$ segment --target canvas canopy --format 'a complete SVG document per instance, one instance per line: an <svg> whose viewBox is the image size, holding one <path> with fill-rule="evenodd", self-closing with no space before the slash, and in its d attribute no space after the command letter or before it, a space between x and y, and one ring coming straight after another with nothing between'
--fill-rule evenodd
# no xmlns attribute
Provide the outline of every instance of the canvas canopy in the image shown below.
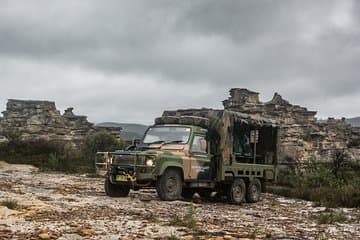
<svg viewBox="0 0 360 240"><path fill-rule="evenodd" d="M233 142L234 138L233 134L234 130L240 126L247 126L254 129L274 129L278 127L277 122L271 119L253 115L233 111L225 110L201 109L186 109L188 110L166 111L164 112L162 117L160 117L155 120L155 124L179 124L199 126L208 130L211 135L217 137L217 153L222 157L223 161L229 161L233 152Z"/></svg>

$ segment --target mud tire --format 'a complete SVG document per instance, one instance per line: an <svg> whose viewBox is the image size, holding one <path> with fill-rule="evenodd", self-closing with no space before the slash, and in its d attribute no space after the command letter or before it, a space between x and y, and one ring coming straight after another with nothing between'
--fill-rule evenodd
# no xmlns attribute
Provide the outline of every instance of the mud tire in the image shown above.
<svg viewBox="0 0 360 240"><path fill-rule="evenodd" d="M167 169L158 179L156 185L157 194L161 200L170 201L181 199L182 187L182 179L180 173L180 171L173 169Z"/></svg>
<svg viewBox="0 0 360 240"><path fill-rule="evenodd" d="M246 185L243 179L235 179L228 189L228 198L231 203L236 204L241 204L243 201L244 203L246 192Z"/></svg>
<svg viewBox="0 0 360 240"><path fill-rule="evenodd" d="M260 200L261 196L262 189L261 185L261 181L258 179L256 178L249 182L247 189L246 198L247 202L252 203L258 202Z"/></svg>
<svg viewBox="0 0 360 240"><path fill-rule="evenodd" d="M130 186L122 185L120 185L112 184L108 178L107 178L104 183L104 187L106 195L112 197L127 197L129 194L130 190Z"/></svg>

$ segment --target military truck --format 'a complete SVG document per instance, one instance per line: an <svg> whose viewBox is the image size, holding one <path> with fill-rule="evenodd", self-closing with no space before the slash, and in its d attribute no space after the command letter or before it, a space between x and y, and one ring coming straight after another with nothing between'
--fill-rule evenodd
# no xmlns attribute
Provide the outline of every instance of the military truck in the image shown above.
<svg viewBox="0 0 360 240"><path fill-rule="evenodd" d="M202 109L198 110L190 110L165 111L162 117L156 119L154 125L148 128L142 140L124 150L112 152L98 152L96 164L98 170L105 178L104 188L107 195L113 197L126 197L131 189L137 190L147 187L155 187L160 200L174 200L190 196L195 192L207 193L215 192L221 196L226 196L231 203L239 204L245 201L250 202L256 202L260 200L261 191L265 189L266 182L275 180L278 154L278 125L272 120L241 113L225 110Z"/></svg>

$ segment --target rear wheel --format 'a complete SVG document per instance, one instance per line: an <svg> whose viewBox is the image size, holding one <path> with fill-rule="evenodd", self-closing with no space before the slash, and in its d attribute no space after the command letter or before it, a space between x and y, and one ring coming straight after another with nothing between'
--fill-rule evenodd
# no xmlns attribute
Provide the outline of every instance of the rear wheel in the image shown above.
<svg viewBox="0 0 360 240"><path fill-rule="evenodd" d="M158 195L161 200L166 200L170 201L179 199L181 198L182 188L182 179L180 173L180 171L173 169L167 169L163 174L157 181L156 185Z"/></svg>
<svg viewBox="0 0 360 240"><path fill-rule="evenodd" d="M130 191L130 186L124 185L120 185L112 184L108 178L107 177L104 183L104 186L106 195L110 196L111 197L127 197Z"/></svg>
<svg viewBox="0 0 360 240"><path fill-rule="evenodd" d="M247 202L252 203L258 202L260 200L261 192L261 184L260 180L255 178L256 179L251 180L248 185L247 190L246 198Z"/></svg>
<svg viewBox="0 0 360 240"><path fill-rule="evenodd" d="M228 191L228 196L231 203L236 204L240 204L243 202L244 202L246 190L246 186L244 180L242 179L235 179L231 185Z"/></svg>

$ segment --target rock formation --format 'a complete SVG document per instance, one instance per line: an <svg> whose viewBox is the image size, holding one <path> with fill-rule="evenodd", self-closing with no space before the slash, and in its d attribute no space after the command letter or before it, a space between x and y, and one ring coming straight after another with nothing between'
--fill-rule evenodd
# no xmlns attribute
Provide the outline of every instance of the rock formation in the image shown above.
<svg viewBox="0 0 360 240"><path fill-rule="evenodd" d="M275 92L273 99L264 103L259 101L259 93L239 88L230 89L230 97L223 101L224 108L230 110L271 118L279 122L281 126L280 145L280 159L286 161L306 160L314 158L327 160L334 158L339 151L347 153L352 159L360 159L360 128L353 127L346 123L345 119L338 119L330 118L326 121L317 121L316 116L316 111L309 111L307 108L291 104L280 95ZM96 127L88 121L86 116L78 116L73 113L73 108L66 109L63 115L57 110L54 102L46 101L27 101L10 99L7 104L6 111L3 112L3 116L0 120L0 141L7 141L1 134L10 132L19 133L22 140L28 141L32 141L40 139L46 140L67 141L77 144L81 142L87 135L102 130L108 131L119 139L121 128L107 127ZM196 109L188 109L186 111L196 111Z"/></svg>
<svg viewBox="0 0 360 240"><path fill-rule="evenodd" d="M246 89L235 88L230 90L230 96L227 100L223 101L224 108L235 111L271 118L279 122L281 126L280 145L280 159L288 161L303 160L307 160L312 158L326 160L334 158L339 151L345 151L352 159L360 159L360 148L359 144L360 136L360 130L352 127L344 121L345 119L338 119L330 118L324 122L318 122L315 116L317 111L309 111L307 108L291 104L280 96L277 92L271 101L263 103L259 101L259 93L253 92Z"/></svg>
<svg viewBox="0 0 360 240"><path fill-rule="evenodd" d="M279 158L280 162L288 162L303 161L312 159L321 160L331 160L344 153L352 159L360 161L360 128L354 128L343 119L338 119L330 118L326 121L319 121L315 118L317 111L309 111L307 108L291 104L276 92L273 98L267 102L261 102L259 99L259 93L241 88L235 88L230 90L230 97L223 101L224 109L249 114L258 117L263 117L275 120L280 126L280 135ZM193 116L206 117L213 109L184 109L173 111L165 111L162 117L171 116Z"/></svg>
<svg viewBox="0 0 360 240"><path fill-rule="evenodd" d="M73 108L66 109L63 115L57 110L54 102L48 101L35 101L10 99L7 104L6 109L3 113L3 118L0 118L0 133L15 133L19 134L20 139L24 141L48 140L61 141L68 141L73 143L76 145L82 141L86 136L97 131L102 130L102 128L98 128L88 121L86 116L78 116L73 113ZM111 128L110 132L119 139L121 128ZM5 139L4 137L0 137L0 141Z"/></svg>

